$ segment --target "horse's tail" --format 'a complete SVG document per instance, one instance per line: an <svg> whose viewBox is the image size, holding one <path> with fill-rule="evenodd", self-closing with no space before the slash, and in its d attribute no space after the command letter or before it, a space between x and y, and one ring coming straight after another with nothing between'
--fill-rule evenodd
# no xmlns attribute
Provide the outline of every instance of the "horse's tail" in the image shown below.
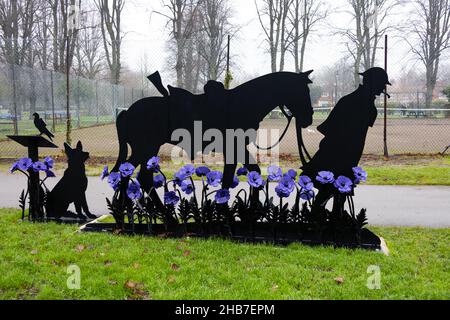
<svg viewBox="0 0 450 320"><path fill-rule="evenodd" d="M111 172L116 172L119 170L119 166L126 161L127 156L128 152L127 139L127 135L126 110L123 110L118 116L116 120L116 124L119 143L119 153L118 158L114 167Z"/></svg>

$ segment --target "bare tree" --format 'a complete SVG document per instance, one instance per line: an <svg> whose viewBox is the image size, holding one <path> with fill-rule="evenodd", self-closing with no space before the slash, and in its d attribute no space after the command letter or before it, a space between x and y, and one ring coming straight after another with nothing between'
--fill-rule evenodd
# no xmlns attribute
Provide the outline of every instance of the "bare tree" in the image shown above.
<svg viewBox="0 0 450 320"><path fill-rule="evenodd" d="M231 20L232 11L227 0L203 0L200 6L201 24L201 43L199 46L199 53L204 61L205 67L203 71L204 80L216 80L224 74L226 68L227 36L232 35L236 32L236 28L231 23L230 18Z"/></svg>
<svg viewBox="0 0 450 320"><path fill-rule="evenodd" d="M354 84L356 87L359 83L359 75L361 68L366 70L374 66L380 41L382 37L392 26L387 21L389 16L393 11L394 7L401 3L397 0L347 0L351 9L350 13L353 19L354 27L338 31L338 34L345 36L347 40L346 44L348 52L351 54L353 60L354 76Z"/></svg>
<svg viewBox="0 0 450 320"><path fill-rule="evenodd" d="M296 72L300 72L303 70L305 53L308 40L318 23L326 18L328 14L328 11L324 2L320 0L294 0L288 17L293 28L290 41L292 44L290 50L294 58L295 68Z"/></svg>
<svg viewBox="0 0 450 320"><path fill-rule="evenodd" d="M76 45L76 50L75 54L77 69L77 74L88 79L95 79L102 69L102 61L104 57L102 47L102 36L100 24L100 19L98 11L91 7L85 7L81 13L81 20L83 25L80 29Z"/></svg>
<svg viewBox="0 0 450 320"><path fill-rule="evenodd" d="M174 61L174 66L176 74L177 86L188 88L192 81L185 81L185 76L191 76L194 72L194 61L198 61L198 57L195 57L196 47L198 44L194 36L197 32L199 27L199 15L198 11L201 0L163 0L162 4L165 10L164 12L154 11L154 13L161 15L167 20L167 26L170 26L170 35L173 43Z"/></svg>
<svg viewBox="0 0 450 320"><path fill-rule="evenodd" d="M271 68L272 72L280 71L284 70L285 62L285 56L290 44L289 40L293 31L292 27L288 22L288 15L294 0L261 0L263 6L258 6L257 0L255 0L255 4L260 24L263 30L266 39L264 40L268 43L271 60Z"/></svg>
<svg viewBox="0 0 450 320"><path fill-rule="evenodd" d="M101 21L101 29L104 47L105 55L110 72L111 82L115 84L120 84L121 62L121 46L123 38L123 33L121 27L121 17L125 2L124 0L100 0L96 0L96 4L100 13Z"/></svg>
<svg viewBox="0 0 450 320"><path fill-rule="evenodd" d="M405 39L409 44L414 55L422 62L425 67L426 73L426 107L430 108L439 70L439 66L443 52L450 47L450 0L415 0L415 14L409 25L411 26L410 37Z"/></svg>

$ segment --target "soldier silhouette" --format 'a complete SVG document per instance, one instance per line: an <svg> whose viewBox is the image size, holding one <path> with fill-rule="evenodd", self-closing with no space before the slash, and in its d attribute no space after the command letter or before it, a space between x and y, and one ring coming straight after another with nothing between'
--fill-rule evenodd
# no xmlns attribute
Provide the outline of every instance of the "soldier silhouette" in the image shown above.
<svg viewBox="0 0 450 320"><path fill-rule="evenodd" d="M324 135L318 150L309 163L302 167L304 175L308 175L314 181L319 171L329 171L334 173L335 178L342 175L352 178L353 174L352 168L357 166L360 160L364 147L368 128L373 126L377 116L377 110L374 103L376 97L385 91L387 85L391 85L387 74L383 68L374 67L360 74L363 76L363 83L353 92L348 95L341 98L325 121L317 127L318 131ZM319 191L315 202L320 206L325 206L328 201L335 195L335 188L331 185L322 185L317 182L315 184ZM333 211L337 210L339 205L338 201L334 201L333 207ZM344 205L341 201L340 206Z"/></svg>

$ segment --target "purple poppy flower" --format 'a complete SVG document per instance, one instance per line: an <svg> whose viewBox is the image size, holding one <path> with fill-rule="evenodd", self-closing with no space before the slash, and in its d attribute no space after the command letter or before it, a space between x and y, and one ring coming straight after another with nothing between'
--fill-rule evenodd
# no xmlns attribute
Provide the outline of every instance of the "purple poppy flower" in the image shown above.
<svg viewBox="0 0 450 320"><path fill-rule="evenodd" d="M300 186L303 190L312 190L314 186L311 180L308 176L304 175L300 175L302 176L299 176L298 182Z"/></svg>
<svg viewBox="0 0 450 320"><path fill-rule="evenodd" d="M44 163L47 167L48 169L52 169L54 166L54 162L53 158L52 158L48 156L44 158Z"/></svg>
<svg viewBox="0 0 450 320"><path fill-rule="evenodd" d="M156 156L153 156L147 163L147 169L154 171L156 171L160 169L160 164L159 166L160 158Z"/></svg>
<svg viewBox="0 0 450 320"><path fill-rule="evenodd" d="M284 198L289 197L289 196L291 193L288 188L287 188L280 184L279 184L275 187L275 191L278 197L280 198Z"/></svg>
<svg viewBox="0 0 450 320"><path fill-rule="evenodd" d="M33 171L36 172L43 171L47 171L47 167L43 162L39 161L35 162L34 162L32 166L33 167Z"/></svg>
<svg viewBox="0 0 450 320"><path fill-rule="evenodd" d="M343 176L339 176L334 182L334 186L342 193L348 193L352 191L352 186L353 184L351 180L347 177Z"/></svg>
<svg viewBox="0 0 450 320"><path fill-rule="evenodd" d="M29 158L22 158L17 161L17 168L23 171L25 171L32 167L33 163L31 159Z"/></svg>
<svg viewBox="0 0 450 320"><path fill-rule="evenodd" d="M192 193L194 190L193 184L189 180L185 180L181 183L180 187L182 191L188 195Z"/></svg>
<svg viewBox="0 0 450 320"><path fill-rule="evenodd" d="M174 191L169 191L164 194L164 201L165 205L176 205L180 199Z"/></svg>
<svg viewBox="0 0 450 320"><path fill-rule="evenodd" d="M247 168L243 167L239 168L237 171L237 175L240 176L245 176L249 173L248 172Z"/></svg>
<svg viewBox="0 0 450 320"><path fill-rule="evenodd" d="M174 174L174 175L173 179L178 186L181 186L181 183L185 180L185 176L182 172L178 171Z"/></svg>
<svg viewBox="0 0 450 320"><path fill-rule="evenodd" d="M223 176L222 172L216 171L210 171L206 176L207 180L207 184L213 187L217 187L220 184L223 177Z"/></svg>
<svg viewBox="0 0 450 320"><path fill-rule="evenodd" d="M289 177L290 175L292 179L295 179L297 176L297 172L295 170L291 169L289 169L287 173L289 174Z"/></svg>
<svg viewBox="0 0 450 320"><path fill-rule="evenodd" d="M229 187L232 189L236 188L239 184L240 183L239 179L236 175L233 177L233 181L231 186Z"/></svg>
<svg viewBox="0 0 450 320"><path fill-rule="evenodd" d="M15 161L11 167L10 166L9 172L12 173L16 171L17 169L18 171L18 161L16 161L16 163Z"/></svg>
<svg viewBox="0 0 450 320"><path fill-rule="evenodd" d="M53 173L51 170L46 170L45 173L46 171L46 176L47 178L51 178L55 177L54 171Z"/></svg>
<svg viewBox="0 0 450 320"><path fill-rule="evenodd" d="M127 163L123 163L119 168L119 170L123 177L130 177L133 175L135 168L131 163L125 162Z"/></svg>
<svg viewBox="0 0 450 320"><path fill-rule="evenodd" d="M352 168L355 178L355 184L359 184L361 182L365 182L367 179L367 172L360 167L356 167Z"/></svg>
<svg viewBox="0 0 450 320"><path fill-rule="evenodd" d="M187 164L179 170L177 175L176 177L182 181L192 176L195 172L195 167L191 164Z"/></svg>
<svg viewBox="0 0 450 320"><path fill-rule="evenodd" d="M142 193L140 184L136 181L130 181L129 185L127 189L127 196L132 200L136 200L141 198L142 197Z"/></svg>
<svg viewBox="0 0 450 320"><path fill-rule="evenodd" d="M318 181L322 184L334 183L334 175L332 172L326 171L320 171L317 176L316 179Z"/></svg>
<svg viewBox="0 0 450 320"><path fill-rule="evenodd" d="M165 181L164 176L160 174L156 175L153 179L153 184L154 188L157 188L155 189L162 187Z"/></svg>
<svg viewBox="0 0 450 320"><path fill-rule="evenodd" d="M217 191L215 195L215 199L216 203L221 204L227 203L228 202L230 198L230 194L229 190L225 189L221 189Z"/></svg>
<svg viewBox="0 0 450 320"><path fill-rule="evenodd" d="M247 178L249 185L255 188L260 188L262 185L263 187L263 180L261 176L258 172L254 171L248 173Z"/></svg>
<svg viewBox="0 0 450 320"><path fill-rule="evenodd" d="M268 174L268 181L279 181L282 175L282 171L280 167L273 165L271 166L269 166L267 170Z"/></svg>
<svg viewBox="0 0 450 320"><path fill-rule="evenodd" d="M313 198L315 194L313 190L305 190L300 193L300 198L306 201L308 201L312 199L313 199Z"/></svg>
<svg viewBox="0 0 450 320"><path fill-rule="evenodd" d="M105 166L103 169L103 170L100 176L100 179L103 180L109 175L109 171L108 166Z"/></svg>
<svg viewBox="0 0 450 320"><path fill-rule="evenodd" d="M198 167L195 171L195 172L198 177L202 177L209 173L210 171L211 170L207 167L205 166L202 166Z"/></svg>
<svg viewBox="0 0 450 320"><path fill-rule="evenodd" d="M109 176L108 177L108 182L111 187L116 191L120 183L121 179L121 174L117 172L111 172Z"/></svg>

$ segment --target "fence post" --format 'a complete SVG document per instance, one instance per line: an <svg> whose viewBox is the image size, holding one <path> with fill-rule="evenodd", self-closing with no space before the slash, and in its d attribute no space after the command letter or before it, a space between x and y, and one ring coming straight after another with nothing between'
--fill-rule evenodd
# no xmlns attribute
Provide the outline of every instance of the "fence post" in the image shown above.
<svg viewBox="0 0 450 320"><path fill-rule="evenodd" d="M123 106L125 109L126 105L126 89L124 85L123 87Z"/></svg>
<svg viewBox="0 0 450 320"><path fill-rule="evenodd" d="M80 110L80 76L77 76L77 128L79 128L81 127Z"/></svg>
<svg viewBox="0 0 450 320"><path fill-rule="evenodd" d="M99 112L98 95L98 82L96 79L95 83L95 87L96 101L96 121L98 125L99 123Z"/></svg>
<svg viewBox="0 0 450 320"><path fill-rule="evenodd" d="M114 111L117 107L115 105L114 88L114 84L111 83L111 93L112 105Z"/></svg>
<svg viewBox="0 0 450 320"><path fill-rule="evenodd" d="M55 118L55 113L54 96L54 87L53 74L53 70L51 70L50 73L50 77L51 85L50 83L51 93L51 98L52 116L52 131L55 132L56 132Z"/></svg>
<svg viewBox="0 0 450 320"><path fill-rule="evenodd" d="M13 122L14 130L14 134L17 135L18 135L18 119L17 106L16 87L16 82L15 67L15 63L11 64L12 70L12 75L13 99L14 118Z"/></svg>

